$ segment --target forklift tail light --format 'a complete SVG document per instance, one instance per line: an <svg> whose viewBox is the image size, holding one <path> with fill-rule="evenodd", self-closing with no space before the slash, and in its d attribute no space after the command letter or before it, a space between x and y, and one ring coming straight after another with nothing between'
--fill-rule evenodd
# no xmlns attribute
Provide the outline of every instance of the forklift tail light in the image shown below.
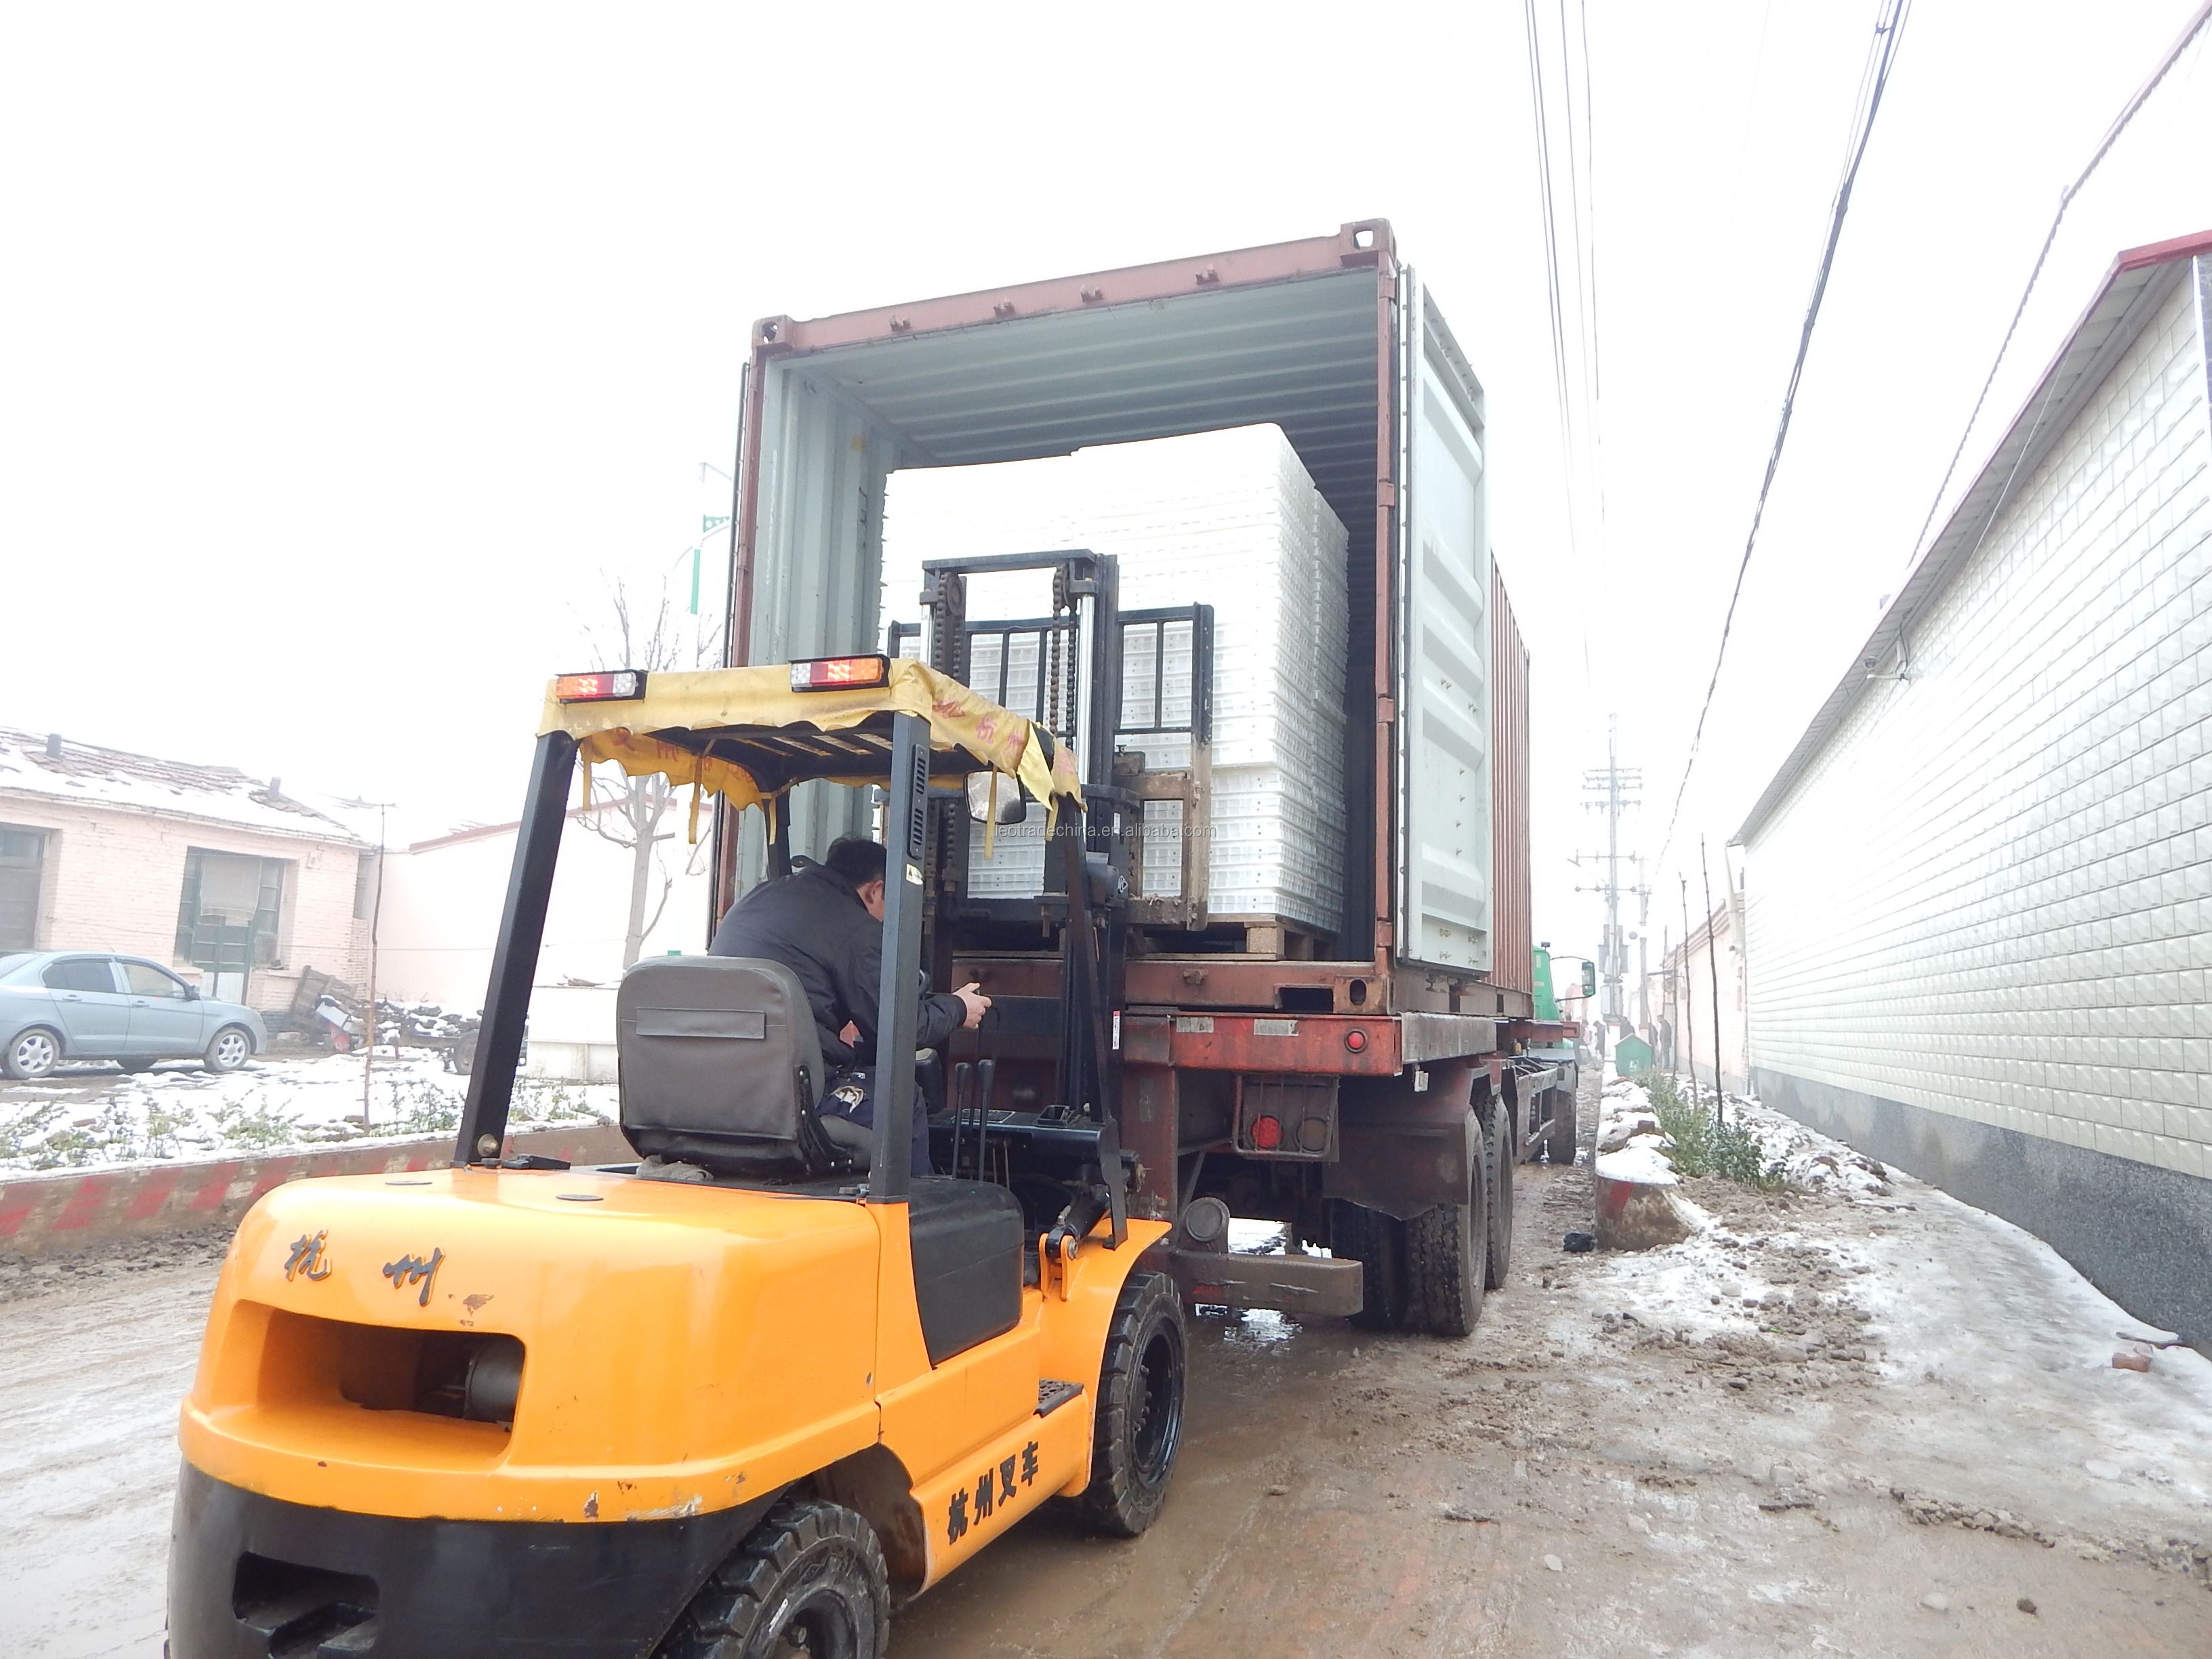
<svg viewBox="0 0 2212 1659"><path fill-rule="evenodd" d="M794 693L883 686L888 680L889 658L880 654L793 661L790 666L790 688Z"/></svg>
<svg viewBox="0 0 2212 1659"><path fill-rule="evenodd" d="M1280 1146L1282 1139L1282 1127L1279 1120L1274 1116L1263 1115L1255 1118L1250 1126L1250 1136L1253 1146L1261 1150L1273 1150Z"/></svg>
<svg viewBox="0 0 2212 1659"><path fill-rule="evenodd" d="M643 697L647 674L641 671L627 670L560 675L555 682L555 698L562 703L618 700L634 700Z"/></svg>

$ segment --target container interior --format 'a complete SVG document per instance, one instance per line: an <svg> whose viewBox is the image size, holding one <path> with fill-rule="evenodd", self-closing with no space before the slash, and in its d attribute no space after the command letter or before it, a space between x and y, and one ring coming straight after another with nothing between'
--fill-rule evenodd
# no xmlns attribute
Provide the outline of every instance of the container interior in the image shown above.
<svg viewBox="0 0 2212 1659"><path fill-rule="evenodd" d="M1289 280L844 346L766 360L750 653L756 662L881 648L884 620L878 600L885 482L891 471L1064 455L1081 447L1270 422L1279 425L1348 533L1348 653L1345 769L1348 806L1341 956L1362 958L1372 951L1372 807L1373 726L1361 691L1372 686L1376 478L1377 271L1367 266ZM791 808L794 848L865 830L865 804L848 793L812 787Z"/></svg>

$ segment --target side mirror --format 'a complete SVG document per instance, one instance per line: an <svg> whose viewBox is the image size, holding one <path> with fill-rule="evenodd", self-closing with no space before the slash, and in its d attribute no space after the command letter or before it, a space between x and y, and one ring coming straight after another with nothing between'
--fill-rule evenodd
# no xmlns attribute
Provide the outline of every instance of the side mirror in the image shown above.
<svg viewBox="0 0 2212 1659"><path fill-rule="evenodd" d="M993 816L993 785L996 785L996 822L1001 825L1019 823L1024 821L1027 808L1020 786L1015 780L991 771L968 774L965 786L969 818L979 823L989 822Z"/></svg>
<svg viewBox="0 0 2212 1659"><path fill-rule="evenodd" d="M1596 966L1594 963L1585 960L1582 966L1582 993L1584 997L1595 997L1598 990Z"/></svg>
<svg viewBox="0 0 2212 1659"><path fill-rule="evenodd" d="M189 1002L196 1002L203 999L198 988L186 984L183 988L184 999Z"/></svg>

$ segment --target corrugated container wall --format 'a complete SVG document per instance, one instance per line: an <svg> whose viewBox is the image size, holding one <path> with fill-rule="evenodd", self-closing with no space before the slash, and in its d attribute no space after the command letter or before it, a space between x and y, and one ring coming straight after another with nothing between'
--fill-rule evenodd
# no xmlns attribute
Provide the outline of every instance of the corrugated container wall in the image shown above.
<svg viewBox="0 0 2212 1659"><path fill-rule="evenodd" d="M1505 989L1534 992L1534 961L1530 830L1529 658L1501 576L1494 562L1492 567L1492 763L1494 915L1493 954L1489 982Z"/></svg>

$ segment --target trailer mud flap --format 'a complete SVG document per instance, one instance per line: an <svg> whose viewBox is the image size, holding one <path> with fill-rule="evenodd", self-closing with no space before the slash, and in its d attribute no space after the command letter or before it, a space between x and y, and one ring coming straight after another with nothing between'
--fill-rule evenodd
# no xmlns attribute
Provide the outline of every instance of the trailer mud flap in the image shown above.
<svg viewBox="0 0 2212 1659"><path fill-rule="evenodd" d="M1411 1219L1440 1205L1468 1203L1479 1156L1475 1138L1480 1128L1474 1113L1462 1107L1454 1121L1344 1125L1338 1162L1323 1168L1323 1193L1403 1219Z"/></svg>
<svg viewBox="0 0 2212 1659"><path fill-rule="evenodd" d="M1185 1297L1193 1303L1243 1310L1265 1309L1315 1316L1348 1316L1359 1311L1364 1303L1363 1270L1359 1262L1318 1256L1278 1255L1239 1255L1220 1252L1155 1249L1140 1260L1139 1268L1168 1273Z"/></svg>

